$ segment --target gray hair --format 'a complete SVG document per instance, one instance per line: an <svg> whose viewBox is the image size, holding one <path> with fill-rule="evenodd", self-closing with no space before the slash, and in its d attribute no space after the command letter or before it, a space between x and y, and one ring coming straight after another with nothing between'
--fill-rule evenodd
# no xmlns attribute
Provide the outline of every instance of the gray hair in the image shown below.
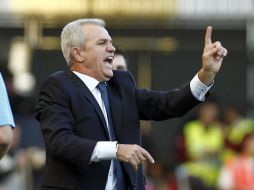
<svg viewBox="0 0 254 190"><path fill-rule="evenodd" d="M71 22L64 26L64 27L61 33L61 46L62 52L64 56L68 66L71 67L72 65L71 59L70 56L70 52L72 47L80 47L80 48L84 47L85 42L85 38L84 33L81 27L87 24L91 24L100 26L105 27L105 25L106 25L104 20L96 18L88 18L86 19L79 19Z"/></svg>

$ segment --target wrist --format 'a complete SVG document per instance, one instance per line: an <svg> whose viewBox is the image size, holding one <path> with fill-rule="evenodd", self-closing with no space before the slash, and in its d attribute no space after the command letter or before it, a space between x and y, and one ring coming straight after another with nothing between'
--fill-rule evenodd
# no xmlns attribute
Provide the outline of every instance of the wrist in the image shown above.
<svg viewBox="0 0 254 190"><path fill-rule="evenodd" d="M118 153L119 147L119 143L117 143L116 146L116 157L118 160Z"/></svg>
<svg viewBox="0 0 254 190"><path fill-rule="evenodd" d="M203 83L207 86L210 86L213 82L216 75L216 72L212 71L206 70L203 68L201 68L198 73L198 77L202 83Z"/></svg>

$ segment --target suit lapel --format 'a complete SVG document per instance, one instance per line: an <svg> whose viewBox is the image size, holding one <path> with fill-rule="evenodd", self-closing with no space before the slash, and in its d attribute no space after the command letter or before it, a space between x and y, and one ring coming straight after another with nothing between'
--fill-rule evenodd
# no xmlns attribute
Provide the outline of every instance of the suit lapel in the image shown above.
<svg viewBox="0 0 254 190"><path fill-rule="evenodd" d="M101 109L92 93L90 91L80 78L75 75L72 71L67 71L67 74L70 78L75 84L88 101L92 104L97 113L100 120L101 121L107 135L109 137L108 131L105 119Z"/></svg>

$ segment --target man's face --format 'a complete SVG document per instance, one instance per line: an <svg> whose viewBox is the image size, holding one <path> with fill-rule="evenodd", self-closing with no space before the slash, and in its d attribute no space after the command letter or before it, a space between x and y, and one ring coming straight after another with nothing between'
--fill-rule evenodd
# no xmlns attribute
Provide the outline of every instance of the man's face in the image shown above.
<svg viewBox="0 0 254 190"><path fill-rule="evenodd" d="M113 62L113 69L116 70L125 70L125 71L127 70L127 66L125 58L124 59L123 55L117 54L119 55L115 55Z"/></svg>
<svg viewBox="0 0 254 190"><path fill-rule="evenodd" d="M113 78L112 63L113 61L115 48L112 44L112 40L106 29L100 26L94 25L86 25L83 29L85 36L85 46L83 50L81 52L81 56L83 57L84 61L83 66L85 67L86 73L84 73L96 79L101 82L104 81L108 81L112 76Z"/></svg>

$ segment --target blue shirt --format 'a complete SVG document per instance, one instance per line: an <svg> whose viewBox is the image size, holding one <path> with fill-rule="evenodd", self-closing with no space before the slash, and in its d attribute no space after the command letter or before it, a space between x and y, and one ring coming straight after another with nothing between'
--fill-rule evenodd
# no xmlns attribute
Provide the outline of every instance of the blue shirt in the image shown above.
<svg viewBox="0 0 254 190"><path fill-rule="evenodd" d="M0 74L0 127L4 125L9 125L14 128L15 126L13 117L9 101L6 89L1 73Z"/></svg>

